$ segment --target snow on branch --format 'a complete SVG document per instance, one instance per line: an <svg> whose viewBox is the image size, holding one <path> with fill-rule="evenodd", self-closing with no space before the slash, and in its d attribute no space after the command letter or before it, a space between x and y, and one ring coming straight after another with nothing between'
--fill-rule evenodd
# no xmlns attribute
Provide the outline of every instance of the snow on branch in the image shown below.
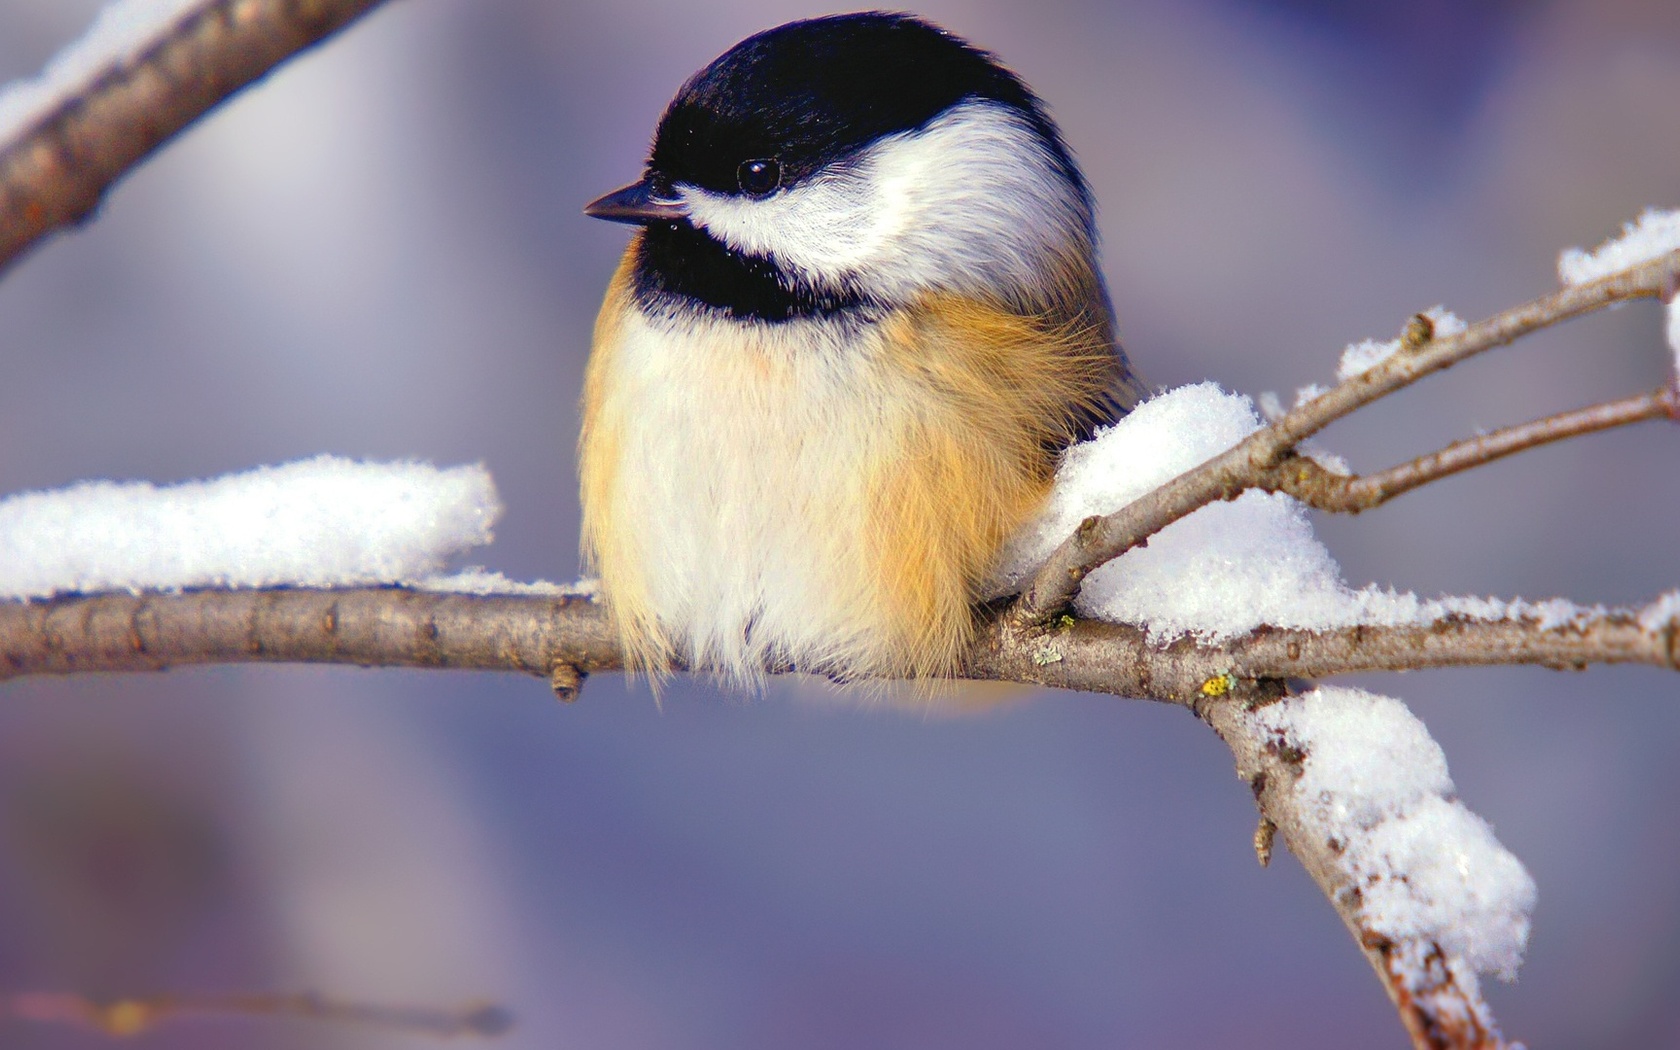
<svg viewBox="0 0 1680 1050"><path fill-rule="evenodd" d="M1614 304L1644 298L1672 299L1680 274L1680 243L1672 244L1667 251L1620 271L1552 293L1445 336L1436 335L1431 324L1408 326L1413 339L1403 337L1397 352L1300 405L1221 452L1113 512L1085 519L1037 570L1016 605L1013 616L1024 625L1040 625L1072 601L1089 574L1178 521L1211 504L1238 497L1250 489L1277 487L1275 471L1309 437L1358 409L1453 364L1533 332Z"/></svg>
<svg viewBox="0 0 1680 1050"><path fill-rule="evenodd" d="M117 0L109 5L86 35L60 53L39 77L0 88L0 270L49 232L87 219L115 179L210 109L297 52L315 44L376 6L380 0Z"/></svg>
<svg viewBox="0 0 1680 1050"><path fill-rule="evenodd" d="M1396 700L1350 689L1322 689L1272 702L1215 702L1200 708L1200 714L1233 751L1239 776L1248 782L1263 816L1255 844L1263 864L1278 834L1334 907L1380 980L1418 1050L1505 1050L1508 1046L1479 990L1478 972L1508 976L1520 961L1535 897L1534 884L1519 862L1494 839L1487 825L1454 800L1444 758L1424 727Z"/></svg>
<svg viewBox="0 0 1680 1050"><path fill-rule="evenodd" d="M343 587L376 584L419 584L439 574L452 557L492 541L491 527L502 510L491 477L482 464L444 469L417 462L375 464L322 455L310 460L160 488L145 482L88 482L51 492L27 492L0 500L0 597L39 598L56 594L267 586Z"/></svg>
<svg viewBox="0 0 1680 1050"><path fill-rule="evenodd" d="M1646 209L1635 222L1624 224L1622 235L1608 240L1590 252L1577 248L1566 249L1560 256L1558 266L1559 276L1566 285L1577 285L1646 263L1680 246L1680 210L1670 211ZM1666 339L1675 356L1675 372L1680 376L1680 299L1675 278L1671 273L1669 283L1662 293L1667 305Z"/></svg>
<svg viewBox="0 0 1680 1050"><path fill-rule="evenodd" d="M1483 973L1513 981L1525 949L1536 889L1520 862L1497 843L1487 825L1457 801L1444 754L1421 723L1400 701L1356 689L1324 687L1257 708L1250 716L1270 747L1290 755L1302 771L1292 788L1304 822L1336 850L1346 892L1356 896L1356 909L1366 936L1395 944L1422 939L1438 944L1461 982Z"/></svg>

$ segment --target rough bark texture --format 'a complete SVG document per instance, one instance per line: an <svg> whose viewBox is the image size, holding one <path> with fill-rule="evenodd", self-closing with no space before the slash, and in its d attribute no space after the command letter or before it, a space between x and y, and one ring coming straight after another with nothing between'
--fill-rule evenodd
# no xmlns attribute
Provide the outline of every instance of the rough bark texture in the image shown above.
<svg viewBox="0 0 1680 1050"><path fill-rule="evenodd" d="M0 680L31 675L147 671L191 664L281 662L522 672L554 679L576 693L584 674L622 669L618 640L601 607L584 597L478 596L389 588L331 590L281 588L76 596L29 602L0 601ZM1378 670L1523 664L1572 669L1599 663L1638 663L1680 670L1680 638L1672 621L1649 626L1637 610L1623 610L1552 628L1524 619L1488 621L1455 617L1422 626L1349 628L1320 632L1264 628L1220 644L1200 644L1186 637L1161 647L1137 627L1065 618L1040 628L1022 629L1005 615L989 619L969 654L962 678L1022 683L1188 705L1260 682Z"/></svg>

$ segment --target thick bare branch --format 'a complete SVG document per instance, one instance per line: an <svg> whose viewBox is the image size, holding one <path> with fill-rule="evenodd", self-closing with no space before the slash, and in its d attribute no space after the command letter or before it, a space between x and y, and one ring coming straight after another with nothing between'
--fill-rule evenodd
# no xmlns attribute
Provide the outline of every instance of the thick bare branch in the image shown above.
<svg viewBox="0 0 1680 1050"><path fill-rule="evenodd" d="M617 638L601 607L583 597L476 596L387 588L317 590L301 588L78 596L31 602L0 602L0 680L31 675L160 670L190 664L288 662L522 672L549 678L574 691L585 674L622 668ZM1535 619L1480 620L1454 616L1424 625L1354 627L1320 632L1264 628L1217 645L1186 638L1160 646L1137 627L1067 618L1044 627L1024 630L1004 615L987 622L970 653L962 677L1095 692L1190 705L1229 683L1413 668L1521 664L1573 669L1599 663L1637 663L1680 670L1680 643L1673 622L1653 624L1650 611L1620 610L1549 626Z"/></svg>
<svg viewBox="0 0 1680 1050"><path fill-rule="evenodd" d="M1212 502L1232 498L1253 487L1305 439L1359 408L1463 360L1537 330L1620 302L1670 295L1680 271L1680 250L1594 282L1567 287L1484 320L1453 336L1417 341L1365 372L1352 377L1259 430L1236 445L1109 516L1089 518L1046 560L1018 601L1012 614L1022 624L1040 624L1068 604L1087 574L1176 521Z"/></svg>
<svg viewBox="0 0 1680 1050"><path fill-rule="evenodd" d="M1654 419L1680 420L1680 390L1672 384L1656 391L1546 417L1468 439L1375 474L1363 476L1336 474L1306 456L1291 454L1260 474L1255 487L1268 491L1283 492L1313 507L1330 512L1359 513L1430 482L1529 449L1583 435Z"/></svg>
<svg viewBox="0 0 1680 1050"><path fill-rule="evenodd" d="M109 187L125 172L210 109L296 53L315 44L376 6L381 0L213 0L183 17L162 39L132 59L93 74L85 89L49 110L12 141L0 144L0 270L52 230L82 222L92 213Z"/></svg>
<svg viewBox="0 0 1680 1050"><path fill-rule="evenodd" d="M29 674L159 670L182 664L288 662L523 672L547 677L561 663L585 672L619 668L618 643L601 608L586 598L458 595L392 588L300 589L207 590L174 594L114 594L23 603L0 603L0 678Z"/></svg>

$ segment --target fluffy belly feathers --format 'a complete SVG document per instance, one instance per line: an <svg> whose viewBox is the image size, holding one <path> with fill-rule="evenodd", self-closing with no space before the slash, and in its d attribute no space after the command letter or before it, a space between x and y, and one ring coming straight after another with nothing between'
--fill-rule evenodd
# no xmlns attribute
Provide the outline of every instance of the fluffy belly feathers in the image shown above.
<svg viewBox="0 0 1680 1050"><path fill-rule="evenodd" d="M581 460L585 548L634 667L658 671L674 656L738 680L753 681L770 665L844 676L935 676L952 669L972 636L972 597L1008 535L1042 503L1053 466L1052 440L1074 406L1100 395L1100 375L1018 317L958 302L930 303L877 324L796 321L777 325L647 318L634 307L622 271L604 305L586 381Z"/></svg>

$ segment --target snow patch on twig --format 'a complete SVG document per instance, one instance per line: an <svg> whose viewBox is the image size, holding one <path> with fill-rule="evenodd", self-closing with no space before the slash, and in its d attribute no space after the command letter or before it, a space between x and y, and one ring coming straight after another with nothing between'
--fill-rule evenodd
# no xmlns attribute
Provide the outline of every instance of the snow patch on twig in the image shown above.
<svg viewBox="0 0 1680 1050"><path fill-rule="evenodd" d="M479 566L469 566L457 572L432 576L416 581L411 585L420 590L436 592L487 596L506 595L552 597L576 597L594 599L599 591L599 579L584 579L565 585L544 580L518 581Z"/></svg>
<svg viewBox="0 0 1680 1050"><path fill-rule="evenodd" d="M1567 249L1559 256L1558 267L1560 279L1566 285L1577 285L1605 277L1651 260L1680 248L1680 210L1646 209L1635 222L1624 224L1621 235L1609 239L1590 252L1576 247Z"/></svg>
<svg viewBox="0 0 1680 1050"><path fill-rule="evenodd" d="M115 0L104 7L88 31L59 52L36 77L17 80L0 87L0 151L56 105L79 94L103 72L129 62L166 35L187 14L207 6L213 0Z"/></svg>
<svg viewBox="0 0 1680 1050"><path fill-rule="evenodd" d="M1641 612L1640 625L1645 631L1654 634L1680 622L1680 589L1665 593Z"/></svg>
<svg viewBox="0 0 1680 1050"><path fill-rule="evenodd" d="M1396 338L1384 341L1369 339L1347 346L1340 359L1336 373L1338 381L1345 381L1363 373L1387 360L1401 349L1404 340ZM1423 312L1421 316L1428 318L1431 323L1430 338L1446 338L1462 333L1468 327L1461 319L1443 306L1437 305Z"/></svg>
<svg viewBox="0 0 1680 1050"><path fill-rule="evenodd" d="M1665 328L1666 340L1675 358L1675 381L1680 383L1680 294L1671 298L1666 305L1666 324Z"/></svg>

